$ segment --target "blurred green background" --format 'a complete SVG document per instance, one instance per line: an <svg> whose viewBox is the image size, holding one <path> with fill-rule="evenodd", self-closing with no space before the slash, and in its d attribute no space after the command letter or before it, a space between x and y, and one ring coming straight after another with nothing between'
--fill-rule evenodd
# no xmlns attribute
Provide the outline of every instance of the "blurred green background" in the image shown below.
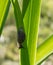
<svg viewBox="0 0 53 65"><path fill-rule="evenodd" d="M5 25L4 30L3 28L2 36L0 38L0 65L19 65L19 50L17 44L17 32L15 19L12 3L8 14L8 15ZM40 19L39 33L37 46L39 46L44 40L45 39L50 35L53 33L53 0L42 0L41 12ZM43 65L53 65L53 55L52 55L46 59L42 64ZM21 0L19 0L20 7L21 9L22 4Z"/></svg>

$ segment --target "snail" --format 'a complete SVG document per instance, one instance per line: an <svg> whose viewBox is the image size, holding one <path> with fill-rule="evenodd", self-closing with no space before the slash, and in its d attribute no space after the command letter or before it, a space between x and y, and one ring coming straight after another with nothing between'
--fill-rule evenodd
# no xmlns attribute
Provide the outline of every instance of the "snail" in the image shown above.
<svg viewBox="0 0 53 65"><path fill-rule="evenodd" d="M17 40L19 44L19 49L22 48L24 48L23 45L24 40L25 42L25 36L26 38L25 33L22 28L20 28L18 29L17 38L18 36Z"/></svg>

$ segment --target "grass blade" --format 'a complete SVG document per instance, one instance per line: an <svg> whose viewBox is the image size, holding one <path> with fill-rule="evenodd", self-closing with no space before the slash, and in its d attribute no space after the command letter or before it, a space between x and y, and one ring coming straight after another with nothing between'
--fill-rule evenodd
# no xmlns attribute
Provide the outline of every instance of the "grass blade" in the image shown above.
<svg viewBox="0 0 53 65"><path fill-rule="evenodd" d="M25 16L24 19L25 30L27 35L27 39L28 49L30 61L30 65L35 65L35 60L37 59L33 57L36 57L36 47L38 34L39 21L40 15L40 8L41 0L31 0L29 4L28 11L27 11Z"/></svg>
<svg viewBox="0 0 53 65"><path fill-rule="evenodd" d="M27 0L23 0L23 2L22 13L23 19L24 17L24 16L27 10L30 0L25 1Z"/></svg>
<svg viewBox="0 0 53 65"><path fill-rule="evenodd" d="M21 26L22 28L24 26L23 23L22 15L21 12L18 1L16 0L13 1L13 0L12 1L12 5L13 3L14 10L16 21L17 28Z"/></svg>
<svg viewBox="0 0 53 65"><path fill-rule="evenodd" d="M14 1L16 2L12 2L14 8L14 12L16 20L17 29L18 31L18 28L22 27L23 29L24 30L25 30L24 27L22 15L20 9L19 5L17 0ZM24 43L23 42L24 49L21 49L20 52L20 56L21 60L20 58L20 64L23 65L30 65L29 61L29 57L27 48L26 39Z"/></svg>
<svg viewBox="0 0 53 65"><path fill-rule="evenodd" d="M2 0L4 1L0 0L0 35L1 35L3 27L4 27L4 24L8 13L10 4L10 0Z"/></svg>
<svg viewBox="0 0 53 65"><path fill-rule="evenodd" d="M53 53L53 35L50 36L50 37L45 40L42 44L42 45L39 46L37 51L36 64L39 64L40 63L52 53Z"/></svg>

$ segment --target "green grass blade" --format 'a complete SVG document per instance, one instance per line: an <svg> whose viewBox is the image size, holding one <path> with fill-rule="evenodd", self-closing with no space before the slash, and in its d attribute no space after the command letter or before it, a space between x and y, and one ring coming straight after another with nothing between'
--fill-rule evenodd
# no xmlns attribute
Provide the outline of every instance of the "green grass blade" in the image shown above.
<svg viewBox="0 0 53 65"><path fill-rule="evenodd" d="M3 27L4 27L4 24L8 13L10 4L10 0L2 0L4 1L0 0L0 35L1 35Z"/></svg>
<svg viewBox="0 0 53 65"><path fill-rule="evenodd" d="M16 21L17 28L21 26L22 28L23 26L23 21L21 12L18 1L16 0L13 1L13 0L12 1L12 5L13 3L14 10Z"/></svg>
<svg viewBox="0 0 53 65"><path fill-rule="evenodd" d="M29 4L28 11L27 11L25 16L24 19L25 30L27 35L27 39L28 49L30 61L30 65L35 65L35 63L36 57L35 59L36 55L36 47L38 34L39 21L40 15L40 8L41 0L31 0Z"/></svg>
<svg viewBox="0 0 53 65"><path fill-rule="evenodd" d="M24 26L22 16L19 5L18 6L18 1L16 0L13 2L12 3L14 8L14 12L16 20L17 29L17 31L19 27L22 27L25 31ZM25 40L24 44L23 42L24 49L21 49L20 52L20 64L23 65L30 65L29 61L29 57L28 52L26 40Z"/></svg>
<svg viewBox="0 0 53 65"><path fill-rule="evenodd" d="M25 1L27 0L23 0L22 12L22 14L23 18L25 14L30 1L30 0Z"/></svg>
<svg viewBox="0 0 53 65"><path fill-rule="evenodd" d="M53 35L52 35L42 43L43 44L39 46L37 51L36 64L40 63L41 62L46 58L52 53L53 53Z"/></svg>

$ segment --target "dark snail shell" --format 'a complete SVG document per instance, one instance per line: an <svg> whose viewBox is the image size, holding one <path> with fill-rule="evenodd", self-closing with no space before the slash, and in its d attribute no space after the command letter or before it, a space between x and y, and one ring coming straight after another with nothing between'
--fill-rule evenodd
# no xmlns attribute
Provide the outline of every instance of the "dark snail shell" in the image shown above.
<svg viewBox="0 0 53 65"><path fill-rule="evenodd" d="M19 48L23 48L23 43L25 39L25 33L21 27L19 30L18 28L18 39L17 39L19 44Z"/></svg>

